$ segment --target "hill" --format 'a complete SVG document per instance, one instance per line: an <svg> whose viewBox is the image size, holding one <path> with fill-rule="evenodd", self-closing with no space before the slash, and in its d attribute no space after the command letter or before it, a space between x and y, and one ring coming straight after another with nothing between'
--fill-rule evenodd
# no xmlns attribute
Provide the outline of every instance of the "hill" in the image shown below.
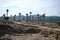
<svg viewBox="0 0 60 40"><path fill-rule="evenodd" d="M45 22L56 22L60 21L60 17L58 16L45 16ZM25 19L26 21L26 16L21 15L20 18L20 20L24 21ZM34 16L33 20L31 19L33 21L38 21L38 19L37 15L31 15ZM9 18L11 20L13 20L14 16L13 15L11 19L11 15ZM17 14L16 19L17 20L19 20L19 16ZM4 18L0 17L0 20ZM29 17L30 19L30 16ZM32 18L32 17L31 16L31 18Z"/></svg>

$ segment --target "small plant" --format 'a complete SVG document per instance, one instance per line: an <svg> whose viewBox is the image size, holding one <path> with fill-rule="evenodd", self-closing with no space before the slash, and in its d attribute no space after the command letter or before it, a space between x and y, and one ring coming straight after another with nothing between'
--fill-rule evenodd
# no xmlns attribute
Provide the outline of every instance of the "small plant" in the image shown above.
<svg viewBox="0 0 60 40"><path fill-rule="evenodd" d="M56 23L58 24L59 27L60 25L60 21Z"/></svg>
<svg viewBox="0 0 60 40"><path fill-rule="evenodd" d="M3 19L8 20L9 20L9 17L6 17Z"/></svg>
<svg viewBox="0 0 60 40"><path fill-rule="evenodd" d="M58 40L58 36L59 36L57 31L55 38L57 39L55 40Z"/></svg>

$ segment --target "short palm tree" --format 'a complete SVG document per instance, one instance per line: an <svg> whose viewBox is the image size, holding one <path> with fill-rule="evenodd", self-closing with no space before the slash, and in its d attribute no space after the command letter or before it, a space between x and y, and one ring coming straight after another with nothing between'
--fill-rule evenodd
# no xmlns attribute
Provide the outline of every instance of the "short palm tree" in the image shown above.
<svg viewBox="0 0 60 40"><path fill-rule="evenodd" d="M8 8L6 11L7 13L7 17L5 17L6 22L9 18L8 15L8 10L9 12Z"/></svg>
<svg viewBox="0 0 60 40"><path fill-rule="evenodd" d="M19 13L19 21L21 21L21 13Z"/></svg>
<svg viewBox="0 0 60 40"><path fill-rule="evenodd" d="M3 18L5 19L5 14L3 14Z"/></svg>
<svg viewBox="0 0 60 40"><path fill-rule="evenodd" d="M14 15L14 21L16 21L16 15Z"/></svg>
<svg viewBox="0 0 60 40"><path fill-rule="evenodd" d="M32 12L30 12L30 23L31 21L31 16Z"/></svg>
<svg viewBox="0 0 60 40"><path fill-rule="evenodd" d="M45 22L45 14L42 15L43 19L43 22Z"/></svg>
<svg viewBox="0 0 60 40"><path fill-rule="evenodd" d="M42 17L42 23L44 26L45 18L45 14L43 14Z"/></svg>
<svg viewBox="0 0 60 40"><path fill-rule="evenodd" d="M32 16L32 22L34 22L34 16Z"/></svg>
<svg viewBox="0 0 60 40"><path fill-rule="evenodd" d="M26 16L26 22L28 22L29 18L27 13Z"/></svg>

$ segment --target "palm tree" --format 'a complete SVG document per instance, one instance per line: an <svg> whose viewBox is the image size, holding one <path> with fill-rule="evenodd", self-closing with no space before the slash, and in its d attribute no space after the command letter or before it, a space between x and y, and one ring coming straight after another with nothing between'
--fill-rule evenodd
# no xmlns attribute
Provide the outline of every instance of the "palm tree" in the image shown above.
<svg viewBox="0 0 60 40"><path fill-rule="evenodd" d="M32 16L32 22L34 22L34 16Z"/></svg>
<svg viewBox="0 0 60 40"><path fill-rule="evenodd" d="M45 14L43 14L43 22L45 22Z"/></svg>
<svg viewBox="0 0 60 40"><path fill-rule="evenodd" d="M38 20L38 24L40 21L40 16L41 15L37 14Z"/></svg>
<svg viewBox="0 0 60 40"><path fill-rule="evenodd" d="M5 14L3 14L3 18L5 19Z"/></svg>
<svg viewBox="0 0 60 40"><path fill-rule="evenodd" d="M21 21L21 13L19 13L19 21Z"/></svg>
<svg viewBox="0 0 60 40"><path fill-rule="evenodd" d="M40 22L42 22L42 16L40 14Z"/></svg>
<svg viewBox="0 0 60 40"><path fill-rule="evenodd" d="M16 21L16 15L14 15L14 21Z"/></svg>
<svg viewBox="0 0 60 40"><path fill-rule="evenodd" d="M42 17L42 23L44 26L45 18L45 14L43 14Z"/></svg>
<svg viewBox="0 0 60 40"><path fill-rule="evenodd" d="M7 13L7 18L8 16L8 10L9 12L8 8L6 11Z"/></svg>
<svg viewBox="0 0 60 40"><path fill-rule="evenodd" d="M29 19L28 18L28 14L26 14L26 21L27 23Z"/></svg>
<svg viewBox="0 0 60 40"><path fill-rule="evenodd" d="M31 21L31 16L32 12L30 12L30 23Z"/></svg>
<svg viewBox="0 0 60 40"><path fill-rule="evenodd" d="M6 22L9 18L8 15L8 10L9 12L8 8L6 11L7 13L7 17L5 17Z"/></svg>

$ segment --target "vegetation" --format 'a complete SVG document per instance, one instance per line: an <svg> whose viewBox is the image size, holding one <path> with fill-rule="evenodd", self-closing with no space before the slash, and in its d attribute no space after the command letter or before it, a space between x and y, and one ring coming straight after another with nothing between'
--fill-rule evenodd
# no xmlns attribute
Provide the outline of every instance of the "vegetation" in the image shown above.
<svg viewBox="0 0 60 40"><path fill-rule="evenodd" d="M26 22L30 21L29 20L29 17L27 13L26 15Z"/></svg>
<svg viewBox="0 0 60 40"><path fill-rule="evenodd" d="M19 13L19 21L21 21L21 13Z"/></svg>
<svg viewBox="0 0 60 40"><path fill-rule="evenodd" d="M60 30L57 30L57 28L55 28L53 29L53 27L55 27L56 24L53 24L53 23L51 24L51 23L45 23L45 14L41 15L40 14L37 14L37 18L38 18L38 23L42 22L42 24L43 26L41 26L40 24L36 24L36 22L34 22L34 16L31 15L32 14L32 12L30 12L30 15L29 14L26 14L25 18L26 17L26 22L24 21L20 24L20 21L23 21L21 20L21 13L19 13L19 17L18 18L20 19L18 20L19 22L17 22L15 23L16 20L16 15L14 15L14 17L13 17L13 21L10 23L10 21L7 21L7 23L10 23L10 25L12 25L12 28L10 28L11 27L3 24L3 25L0 25L1 27L0 27L0 30L1 32L0 33L4 34L3 33L10 33L10 32L13 32L14 35L15 33L18 34L18 33L21 35L21 34L25 34L26 37L26 34L28 34L33 36L34 35L36 37L37 35L39 36L39 39L42 34L42 37L45 37L46 38L46 37L52 37L53 36L53 37L55 37L56 40L58 40L59 36L58 32L56 33L56 35L53 33ZM8 20L10 18L8 17L8 12L9 10L8 9L6 11L7 12L7 17L5 16L5 14L3 14L4 20ZM60 26L60 22L57 23L59 27ZM52 19L50 18L50 22ZM0 24L3 22L0 22ZM28 24L28 21L30 24ZM27 22L27 24L25 24ZM45 26L44 24L46 24ZM3 30L2 32L1 30ZM53 36L53 35L55 35L55 36ZM12 14L11 17L12 17ZM33 22L33 23L30 23ZM10 31L8 32L8 31ZM35 35L35 34L37 34ZM11 18L12 19L12 18ZM6 22L6 21L5 21ZM13 21L14 21L14 22ZM4 26L3 26L4 25ZM8 27L9 27L9 28ZM12 30L11 30L12 29ZM6 32L5 32L6 31ZM12 34L12 33L11 34ZM52 36L51 36L52 35Z"/></svg>
<svg viewBox="0 0 60 40"><path fill-rule="evenodd" d="M56 37L55 35L56 40L58 40L59 36L58 32L56 32Z"/></svg>
<svg viewBox="0 0 60 40"><path fill-rule="evenodd" d="M5 14L3 14L4 20L8 20L9 19L8 15L8 11L9 11L7 8L6 13L7 11L7 16L6 18Z"/></svg>
<svg viewBox="0 0 60 40"><path fill-rule="evenodd" d="M45 19L45 14L43 14L42 17L42 25L44 25Z"/></svg>
<svg viewBox="0 0 60 40"><path fill-rule="evenodd" d="M5 18L5 14L3 14L4 20Z"/></svg>
<svg viewBox="0 0 60 40"><path fill-rule="evenodd" d="M34 22L34 16L32 16L32 22Z"/></svg>
<svg viewBox="0 0 60 40"><path fill-rule="evenodd" d="M14 15L14 21L16 21L16 15Z"/></svg>
<svg viewBox="0 0 60 40"><path fill-rule="evenodd" d="M8 10L9 12L8 8L6 11L7 13L7 18L8 16Z"/></svg>
<svg viewBox="0 0 60 40"><path fill-rule="evenodd" d="M59 27L60 25L60 21L56 23L58 24Z"/></svg>
<svg viewBox="0 0 60 40"><path fill-rule="evenodd" d="M31 21L31 16L32 12L30 12L30 23Z"/></svg>

